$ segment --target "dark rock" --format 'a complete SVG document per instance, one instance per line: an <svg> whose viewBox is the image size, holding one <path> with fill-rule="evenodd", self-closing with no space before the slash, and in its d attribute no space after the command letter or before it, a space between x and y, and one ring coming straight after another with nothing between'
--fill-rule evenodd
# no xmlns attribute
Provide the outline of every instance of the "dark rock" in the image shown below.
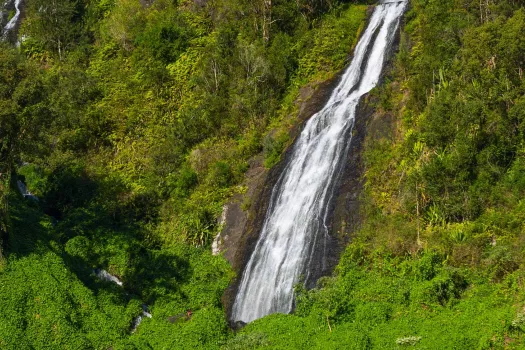
<svg viewBox="0 0 525 350"><path fill-rule="evenodd" d="M246 326L246 323L242 321L235 321L237 322L232 322L231 327L232 329L236 331L241 329Z"/></svg>

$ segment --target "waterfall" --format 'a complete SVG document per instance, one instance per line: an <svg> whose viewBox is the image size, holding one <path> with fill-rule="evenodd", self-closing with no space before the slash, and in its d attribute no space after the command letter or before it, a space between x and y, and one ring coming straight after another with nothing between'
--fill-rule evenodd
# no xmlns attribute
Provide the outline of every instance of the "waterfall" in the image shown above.
<svg viewBox="0 0 525 350"><path fill-rule="evenodd" d="M249 322L275 312L290 313L293 306L293 287L303 275L308 280L309 266L315 261L314 256L326 256L326 243L329 238L328 225L328 207L333 195L333 190L348 152L355 115L360 98L374 88L379 81L387 53L393 41L406 5L406 0L377 5L366 29L356 46L353 59L325 106L309 119L294 145L288 162L272 191L270 202L258 241L244 270L232 311L232 320Z"/></svg>
<svg viewBox="0 0 525 350"><path fill-rule="evenodd" d="M21 13L21 8L22 0L15 0L14 4L15 10L15 14L9 21L5 26L3 29L3 39L7 38L8 34L13 30L18 23Z"/></svg>

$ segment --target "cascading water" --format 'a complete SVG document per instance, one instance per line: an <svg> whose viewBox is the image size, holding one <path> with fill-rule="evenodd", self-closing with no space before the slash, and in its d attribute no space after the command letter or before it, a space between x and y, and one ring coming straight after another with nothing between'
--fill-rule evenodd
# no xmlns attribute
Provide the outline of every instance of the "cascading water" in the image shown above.
<svg viewBox="0 0 525 350"><path fill-rule="evenodd" d="M354 58L324 108L309 119L294 145L289 161L273 189L269 206L258 241L243 274L232 310L232 320L249 322L274 312L289 313L293 306L293 285L299 282L301 275L308 279L310 265L317 254L326 255L328 209L333 193L333 188L341 171L342 164L347 155L356 111L360 98L376 86L380 78L386 54L391 46L407 3L403 0L377 5L368 25L355 49Z"/></svg>
<svg viewBox="0 0 525 350"><path fill-rule="evenodd" d="M15 15L14 13L14 15L5 26L2 32L2 36L5 40L6 39L8 35L15 27L18 23L20 18L21 12L22 0L14 0Z"/></svg>

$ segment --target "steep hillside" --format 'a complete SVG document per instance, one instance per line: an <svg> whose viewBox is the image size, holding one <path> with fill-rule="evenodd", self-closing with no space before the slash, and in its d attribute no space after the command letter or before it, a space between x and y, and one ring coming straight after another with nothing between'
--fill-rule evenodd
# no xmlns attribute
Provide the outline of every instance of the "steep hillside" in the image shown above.
<svg viewBox="0 0 525 350"><path fill-rule="evenodd" d="M268 169L278 164L301 121L302 100L335 76L345 65L366 19L368 1L122 0L27 0L20 32L20 47L0 42L0 349L203 349L296 348L398 349L404 346L425 349L518 349L524 347L525 313L524 274L525 114L525 3L520 0L412 0L404 20L398 51L381 86L371 92L361 108L371 113L365 125L360 159L364 182L359 208L359 227L346 231L347 213L337 207L343 238L350 242L332 277L324 277L312 291L296 286L296 309L292 315L270 315L234 332L229 327L221 297L235 275L223 256L211 256L211 241L222 228L218 221L225 203L247 191L243 181L251 164ZM253 204L248 201L238 204L243 211ZM30 191L20 194L24 183Z"/></svg>

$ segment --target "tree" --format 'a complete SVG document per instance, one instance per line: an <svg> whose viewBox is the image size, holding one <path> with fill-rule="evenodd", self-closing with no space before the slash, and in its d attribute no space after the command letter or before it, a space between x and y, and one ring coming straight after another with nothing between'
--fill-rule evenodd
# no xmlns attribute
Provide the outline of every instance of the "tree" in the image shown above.
<svg viewBox="0 0 525 350"><path fill-rule="evenodd" d="M39 41L48 49L54 52L58 53L59 59L62 60L63 54L73 43L77 32L74 20L76 12L76 6L75 2L68 0L36 0L30 2L29 8L32 14L27 25L29 36Z"/></svg>

